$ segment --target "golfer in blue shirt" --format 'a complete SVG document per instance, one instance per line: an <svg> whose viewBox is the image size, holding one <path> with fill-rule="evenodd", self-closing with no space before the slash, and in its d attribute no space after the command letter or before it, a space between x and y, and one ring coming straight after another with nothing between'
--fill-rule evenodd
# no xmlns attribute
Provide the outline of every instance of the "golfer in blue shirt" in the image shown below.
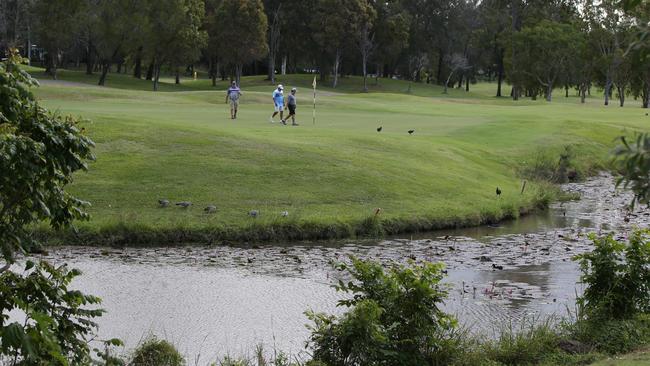
<svg viewBox="0 0 650 366"><path fill-rule="evenodd" d="M281 124L286 125L286 122L283 117L284 104L283 85L279 84L276 90L274 90L273 94L274 112L270 118L269 122L273 123L275 122L273 119L279 112L280 116Z"/></svg>

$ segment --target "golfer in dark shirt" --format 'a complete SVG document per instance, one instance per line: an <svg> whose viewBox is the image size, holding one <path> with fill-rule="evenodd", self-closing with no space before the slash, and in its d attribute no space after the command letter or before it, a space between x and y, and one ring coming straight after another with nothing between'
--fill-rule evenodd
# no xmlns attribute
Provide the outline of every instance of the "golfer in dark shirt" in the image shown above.
<svg viewBox="0 0 650 366"><path fill-rule="evenodd" d="M289 111L289 115L287 116L287 120L291 117L293 126L298 126L298 125L295 120L295 119L297 104L296 94L297 90L296 88L292 88L291 93L288 97L287 108L288 106Z"/></svg>

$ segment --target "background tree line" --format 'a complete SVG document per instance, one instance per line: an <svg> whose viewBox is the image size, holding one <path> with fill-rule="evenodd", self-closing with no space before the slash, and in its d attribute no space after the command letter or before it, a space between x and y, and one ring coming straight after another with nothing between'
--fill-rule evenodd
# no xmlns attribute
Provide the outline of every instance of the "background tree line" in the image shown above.
<svg viewBox="0 0 650 366"><path fill-rule="evenodd" d="M272 83L277 73L320 73L320 80L336 87L341 75L363 75L365 90L370 75L377 84L380 77L394 77L470 90L472 84L480 80L494 81L496 96L542 98L550 101L559 88L566 94L577 92L583 100L597 89L606 105L614 98L622 107L629 96L641 99L646 109L650 103L650 58L632 43L650 20L650 5L646 2L622 12L619 0L246 0L0 0L0 51L17 46L25 56L42 63L55 79L59 67L85 68L88 74L97 74L99 84L104 86L108 72L126 73L152 81L156 90L161 73L174 74L179 84L181 75L192 75L196 69L206 70L213 81L230 77L238 80L243 75L266 74Z"/></svg>

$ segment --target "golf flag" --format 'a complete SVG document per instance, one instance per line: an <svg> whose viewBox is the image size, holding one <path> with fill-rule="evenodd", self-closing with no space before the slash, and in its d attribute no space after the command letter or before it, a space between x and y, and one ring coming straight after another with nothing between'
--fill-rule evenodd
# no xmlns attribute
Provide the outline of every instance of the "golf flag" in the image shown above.
<svg viewBox="0 0 650 366"><path fill-rule="evenodd" d="M313 123L315 126L316 112L316 87L317 83L316 81L316 77L315 75L312 83L313 91Z"/></svg>

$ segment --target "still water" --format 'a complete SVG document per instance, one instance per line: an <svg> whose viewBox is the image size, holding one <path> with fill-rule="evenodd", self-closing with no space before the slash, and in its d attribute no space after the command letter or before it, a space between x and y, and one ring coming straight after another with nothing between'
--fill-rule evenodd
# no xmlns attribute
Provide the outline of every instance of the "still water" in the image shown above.
<svg viewBox="0 0 650 366"><path fill-rule="evenodd" d="M631 199L630 193L616 191L611 176L601 175L584 183L564 185L564 190L581 193L581 200L552 205L548 211L497 226L437 232L373 242L367 241L226 247L120 249L64 247L53 250L45 258L58 264L66 263L84 272L73 285L85 292L100 296L108 313L99 320L101 338L117 337L126 342L125 354L151 333L169 340L186 356L189 364L203 365L227 355L250 356L257 344L264 344L266 349L278 349L299 357L307 354L304 346L309 334L303 312L308 309L333 313L342 311L335 305L340 296L329 286L339 274L332 270L331 263L344 260L350 255L377 260L387 264L412 260L443 261L448 269L449 298L444 307L474 332L489 336L502 327L518 327L530 320L567 315L581 289L578 266L570 260L573 255L590 250L591 244L586 235L591 232L614 232L622 238L634 227L648 227L649 211L626 212L621 207Z"/></svg>

